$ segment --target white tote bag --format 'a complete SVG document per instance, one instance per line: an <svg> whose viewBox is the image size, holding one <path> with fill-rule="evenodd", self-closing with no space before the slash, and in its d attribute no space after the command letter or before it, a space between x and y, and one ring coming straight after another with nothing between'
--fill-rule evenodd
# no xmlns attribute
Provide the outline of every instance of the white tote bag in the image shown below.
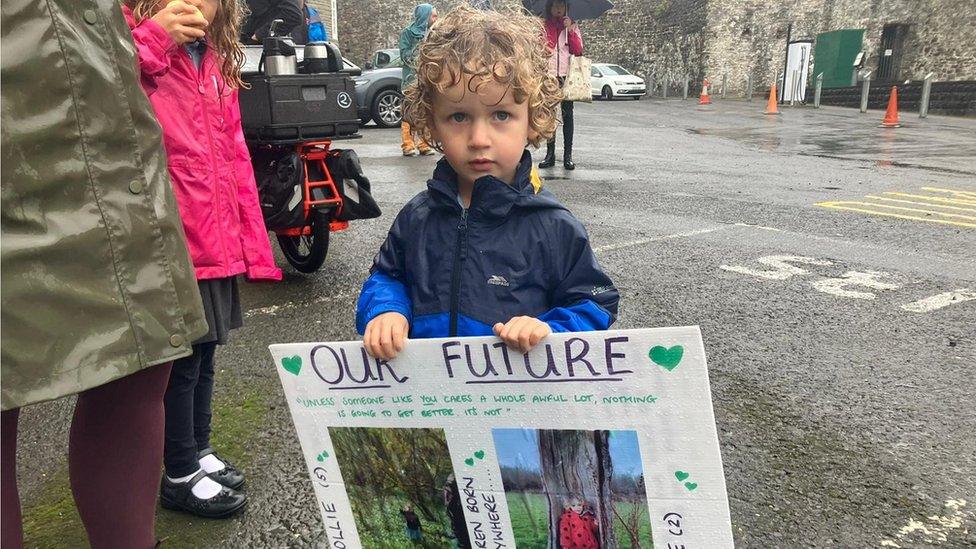
<svg viewBox="0 0 976 549"><path fill-rule="evenodd" d="M569 70L564 82L562 89L563 95L563 100L572 101L592 102L591 73L591 62L587 57L581 56L570 56Z"/></svg>

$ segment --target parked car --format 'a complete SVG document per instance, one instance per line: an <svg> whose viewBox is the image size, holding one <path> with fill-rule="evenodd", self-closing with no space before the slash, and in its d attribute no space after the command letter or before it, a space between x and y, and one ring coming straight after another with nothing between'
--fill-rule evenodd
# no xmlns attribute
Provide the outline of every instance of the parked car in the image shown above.
<svg viewBox="0 0 976 549"><path fill-rule="evenodd" d="M632 97L637 100L646 93L646 86L643 78L633 74L617 64L594 63L591 67L591 92L594 97L599 97L605 100L610 100L615 97L622 96Z"/></svg>
<svg viewBox="0 0 976 549"><path fill-rule="evenodd" d="M371 61L367 62L365 67L367 70L394 67L402 67L402 62L399 51L398 49L386 49L376 51Z"/></svg>
<svg viewBox="0 0 976 549"><path fill-rule="evenodd" d="M388 128L399 127L402 120L402 109L403 97L400 89L402 78L402 67L389 67L366 70L355 80L359 118L364 125L372 119L379 127Z"/></svg>

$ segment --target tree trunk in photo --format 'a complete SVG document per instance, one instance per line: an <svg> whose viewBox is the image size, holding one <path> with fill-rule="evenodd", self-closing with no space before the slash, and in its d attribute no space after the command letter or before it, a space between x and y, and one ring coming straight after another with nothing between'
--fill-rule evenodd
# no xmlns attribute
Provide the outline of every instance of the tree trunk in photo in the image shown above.
<svg viewBox="0 0 976 549"><path fill-rule="evenodd" d="M613 527L614 512L612 504L611 487L613 468L609 450L609 431L587 431L539 430L540 458L544 490L548 498L549 510L549 524L548 549L562 549L559 540L559 519L571 499L579 498L595 513L599 531L597 537L600 549L615 549L617 545Z"/></svg>

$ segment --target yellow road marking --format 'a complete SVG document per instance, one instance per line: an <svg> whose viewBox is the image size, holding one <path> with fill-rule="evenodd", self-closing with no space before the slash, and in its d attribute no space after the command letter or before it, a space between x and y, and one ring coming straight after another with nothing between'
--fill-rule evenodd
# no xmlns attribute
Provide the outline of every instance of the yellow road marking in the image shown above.
<svg viewBox="0 0 976 549"><path fill-rule="evenodd" d="M976 206L976 197L972 200L967 200L952 198L934 197L922 195L917 195L908 193L894 192L885 192L881 194L887 195L904 197L944 203L966 205Z"/></svg>
<svg viewBox="0 0 976 549"><path fill-rule="evenodd" d="M880 212L875 210L853 207L850 206L870 206L877 207L881 205L871 203L855 202L842 202L825 202L817 203L818 206L834 209L852 211L874 215L910 220L972 228L976 228L976 223L969 223L924 217L906 215L889 212Z"/></svg>
<svg viewBox="0 0 976 549"><path fill-rule="evenodd" d="M941 216L976 221L976 216L969 216L957 214L941 212L933 210L886 205L887 204L865 203L859 203L861 204L873 206L881 208L900 210L918 212L929 214L939 215Z"/></svg>
<svg viewBox="0 0 976 549"><path fill-rule="evenodd" d="M922 187L922 190L926 190L928 191L948 193L962 196L966 198L971 198L976 199L976 191L964 191L951 189L947 189L934 187Z"/></svg>
<svg viewBox="0 0 976 549"><path fill-rule="evenodd" d="M885 197L881 197L867 194L865 198L875 200L894 202L910 204L929 207L943 208L976 213L976 208L968 208L938 204L933 204Z"/></svg>
<svg viewBox="0 0 976 549"><path fill-rule="evenodd" d="M976 216L968 216L931 210L912 208L865 202L859 202L853 201L851 202L835 202L833 203L848 204L855 204L864 206L907 211L918 212L943 216L946 217L959 218L967 220L976 221Z"/></svg>

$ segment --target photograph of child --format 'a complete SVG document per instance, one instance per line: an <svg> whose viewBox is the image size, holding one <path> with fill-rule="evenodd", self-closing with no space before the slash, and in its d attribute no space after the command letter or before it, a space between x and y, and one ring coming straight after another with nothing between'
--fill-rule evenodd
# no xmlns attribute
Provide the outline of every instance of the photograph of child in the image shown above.
<svg viewBox="0 0 976 549"><path fill-rule="evenodd" d="M345 428L330 427L329 432L352 508L357 529L364 549L441 548L455 545L444 488L454 476L444 431L440 429Z"/></svg>
<svg viewBox="0 0 976 549"><path fill-rule="evenodd" d="M493 435L516 542L519 548L556 549L643 549L653 547L641 456L635 431L592 431L513 429L494 429Z"/></svg>

